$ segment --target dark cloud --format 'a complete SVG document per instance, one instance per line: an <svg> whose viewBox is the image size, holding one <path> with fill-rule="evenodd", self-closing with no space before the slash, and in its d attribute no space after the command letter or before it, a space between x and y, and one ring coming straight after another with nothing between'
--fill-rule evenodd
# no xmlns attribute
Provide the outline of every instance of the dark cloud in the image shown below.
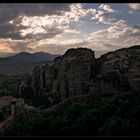
<svg viewBox="0 0 140 140"><path fill-rule="evenodd" d="M31 3L18 3L12 4L8 3L8 4L5 3L0 5L0 38L10 38L14 40L24 39L28 38L26 39L39 38L44 38L45 36L49 38L54 36L57 34L63 32L57 29L49 29L51 30L46 33L42 33L37 35L28 34L24 37L21 36L20 31L21 30L26 29L28 28L20 24L21 21L23 16L29 16L27 17L38 16L51 15L55 14L60 15L62 11L69 11L70 9L70 4L64 3L65 4L55 3L56 4L50 3L43 3L39 4ZM10 24L9 21L10 21L13 20L13 24ZM15 26L18 24L19 24L19 26ZM53 30L53 32L50 31Z"/></svg>
<svg viewBox="0 0 140 140"><path fill-rule="evenodd" d="M16 8L15 10L14 8L14 12L11 4L0 4L0 24L6 23L17 16L18 14L19 13L15 12Z"/></svg>
<svg viewBox="0 0 140 140"><path fill-rule="evenodd" d="M64 31L64 29L52 28L47 28L43 27L44 30L45 28L46 32L38 33L34 35L33 33L30 33L23 37L24 36L21 36L20 31L21 29L25 29L29 28L22 25L18 26L16 26L12 24L8 23L6 24L1 24L0 27L0 38L5 38L3 39L10 38L14 40L29 39L33 39L40 40L46 38L52 38L59 34L63 33Z"/></svg>
<svg viewBox="0 0 140 140"><path fill-rule="evenodd" d="M11 4L7 3L9 4L4 3L6 4L1 4L0 7L0 23L4 23L9 21L19 16L25 16L23 15L30 16L43 16L47 14L50 15L57 14L57 15L61 14L62 11L70 11L70 4L68 3L60 4L62 3L43 3L39 4L31 3L16 3Z"/></svg>
<svg viewBox="0 0 140 140"><path fill-rule="evenodd" d="M22 38L19 32L16 28L16 26L8 23L6 24L0 24L0 38L6 38L4 39L8 38L17 39L22 39Z"/></svg>

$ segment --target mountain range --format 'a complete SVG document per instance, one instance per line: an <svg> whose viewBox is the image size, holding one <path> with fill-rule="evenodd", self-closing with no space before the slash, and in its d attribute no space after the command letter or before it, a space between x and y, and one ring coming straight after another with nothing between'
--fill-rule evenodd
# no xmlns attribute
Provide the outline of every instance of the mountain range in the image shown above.
<svg viewBox="0 0 140 140"><path fill-rule="evenodd" d="M17 54L16 55L4 58L2 58L0 59L0 63L15 63L30 62L34 62L49 61L53 61L55 57L59 56L58 55L54 55L46 52L42 52L30 53L26 52L22 52Z"/></svg>
<svg viewBox="0 0 140 140"><path fill-rule="evenodd" d="M37 64L41 64L46 63L53 61L55 57L59 56L60 55L55 55L45 52L27 53L29 52L21 52L15 55L4 58L0 58L0 73L9 74L26 73L31 72L32 68Z"/></svg>

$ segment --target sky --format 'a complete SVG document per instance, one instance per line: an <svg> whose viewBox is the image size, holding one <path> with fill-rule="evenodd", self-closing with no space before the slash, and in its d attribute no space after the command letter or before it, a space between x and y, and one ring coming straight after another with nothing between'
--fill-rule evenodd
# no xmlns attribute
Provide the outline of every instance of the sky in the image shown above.
<svg viewBox="0 0 140 140"><path fill-rule="evenodd" d="M140 44L140 4L136 3L72 3L4 3L0 5L0 56L4 54L24 52L32 52L30 53L41 51L48 52L54 54L64 54L68 48L72 48L83 47L89 48L99 54L97 55L107 52L116 50L122 48Z"/></svg>

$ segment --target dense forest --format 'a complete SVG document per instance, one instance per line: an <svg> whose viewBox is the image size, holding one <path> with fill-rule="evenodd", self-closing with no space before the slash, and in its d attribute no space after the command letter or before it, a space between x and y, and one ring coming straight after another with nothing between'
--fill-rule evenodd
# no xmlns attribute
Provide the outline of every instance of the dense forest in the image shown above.
<svg viewBox="0 0 140 140"><path fill-rule="evenodd" d="M33 112L21 117L16 118L13 123L13 125L9 126L4 135L13 136L32 136L30 135L39 136L70 136L75 135L80 136L84 135L85 136L126 136L131 135L129 136L139 135L140 129L140 101L139 103L140 97L140 91L132 92L124 93L121 95L115 96L109 99L99 99L93 102L88 103L86 102L80 102L74 103L68 107L64 108L63 112L58 112L54 110L42 110L38 112Z"/></svg>

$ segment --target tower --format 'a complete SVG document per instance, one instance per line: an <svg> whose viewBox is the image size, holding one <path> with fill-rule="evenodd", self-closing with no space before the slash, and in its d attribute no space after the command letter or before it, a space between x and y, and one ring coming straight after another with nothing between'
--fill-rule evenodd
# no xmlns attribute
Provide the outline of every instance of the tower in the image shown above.
<svg viewBox="0 0 140 140"><path fill-rule="evenodd" d="M12 100L11 103L11 115L14 116L15 114L15 109L17 100Z"/></svg>

